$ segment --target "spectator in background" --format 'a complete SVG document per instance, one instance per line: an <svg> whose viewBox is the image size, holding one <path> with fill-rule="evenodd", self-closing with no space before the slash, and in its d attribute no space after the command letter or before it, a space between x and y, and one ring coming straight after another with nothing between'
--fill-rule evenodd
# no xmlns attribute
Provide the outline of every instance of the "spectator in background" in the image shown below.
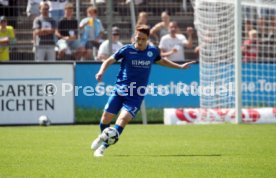
<svg viewBox="0 0 276 178"><path fill-rule="evenodd" d="M242 50L243 56L243 61L246 62L256 62L258 54L258 40L257 42L258 35L257 31L253 29L254 30L250 30L248 33L249 38L243 42Z"/></svg>
<svg viewBox="0 0 276 178"><path fill-rule="evenodd" d="M191 48L193 47L193 38L192 40L193 28L191 27L187 27L188 41L185 36L181 34L177 34L178 30L178 26L177 22L173 21L174 22L170 22L169 27L169 34L166 35L162 37L160 42L159 47L161 51L161 56L166 57L172 61L177 62L181 62L185 61L184 48L184 47Z"/></svg>
<svg viewBox="0 0 276 178"><path fill-rule="evenodd" d="M50 8L49 11L49 16L55 20L56 22L57 24L59 20L64 17L64 12L65 4L69 1L65 0L49 0L47 1L48 3Z"/></svg>
<svg viewBox="0 0 276 178"><path fill-rule="evenodd" d="M194 49L195 54L197 55L199 61L200 54L206 57L207 58L205 61L205 62L210 63L218 62L215 57L216 56L219 54L220 56L224 56L227 59L228 52L226 51L227 49L221 47L221 43L219 41L220 39L216 37L216 28L206 28L202 33L202 37L203 37L200 44Z"/></svg>
<svg viewBox="0 0 276 178"><path fill-rule="evenodd" d="M103 36L104 30L101 20L97 18L97 8L93 6L91 6L87 8L87 17L81 20L79 26L83 31L81 37L81 43L83 54L83 58L88 59L92 56L92 50L90 50L94 48L98 49L102 41L101 37Z"/></svg>
<svg viewBox="0 0 276 178"><path fill-rule="evenodd" d="M146 12L140 12L138 16L138 17L137 21L136 26L143 25L148 25L148 13Z"/></svg>
<svg viewBox="0 0 276 178"><path fill-rule="evenodd" d="M275 46L274 48L275 42L275 38L274 38L276 31L276 11L275 7L271 6L266 6L257 8L258 16L257 22L258 40L258 45L259 49L258 58L259 61L267 61L265 62L276 60L274 59L273 59L275 55ZM258 3L260 4L264 4L268 3L263 0L255 0L257 4ZM271 4L276 2L276 0L271 0Z"/></svg>
<svg viewBox="0 0 276 178"><path fill-rule="evenodd" d="M56 33L56 35L59 39L57 43L58 51L58 58L62 59L63 58L65 57L65 54L70 55L74 53L75 60L80 58L80 53L79 49L80 45L78 38L78 21L73 17L74 13L74 7L72 3L67 3L64 10L65 14L64 18L59 21L58 26Z"/></svg>
<svg viewBox="0 0 276 178"><path fill-rule="evenodd" d="M18 0L0 0L0 16L4 16L9 18L9 25L16 29L17 27L17 18L19 10L18 9Z"/></svg>
<svg viewBox="0 0 276 178"><path fill-rule="evenodd" d="M120 29L117 27L113 27L112 30L112 53L111 51L112 55L114 53L122 47L123 47L123 44L119 41L120 37ZM97 57L97 59L103 61L107 59L110 55L109 50L109 40L106 40L100 45Z"/></svg>
<svg viewBox="0 0 276 178"><path fill-rule="evenodd" d="M170 17L168 13L168 12L165 11L161 13L161 17L162 21L158 23L151 29L150 34L154 39L158 44L160 40L162 36L163 36L169 33L169 29Z"/></svg>
<svg viewBox="0 0 276 178"><path fill-rule="evenodd" d="M12 26L8 26L7 24L7 20L5 16L1 16L0 19L0 61L9 61L9 49L11 44L15 43L15 36L14 31Z"/></svg>
<svg viewBox="0 0 276 178"><path fill-rule="evenodd" d="M56 58L55 53L55 43L54 39L55 35L56 25L55 21L51 18L49 16L49 6L46 2L42 2L40 5L40 11L41 15L35 18L33 24L33 34L35 38L34 42L35 52L35 60L38 61L44 61L45 57L49 61L55 61Z"/></svg>
<svg viewBox="0 0 276 178"><path fill-rule="evenodd" d="M276 27L276 9L273 7L270 7L266 8L259 8L258 11L258 17L259 15L257 26L258 24L258 32L262 34L267 34L271 32L271 31L275 31ZM256 2L261 4L264 3L264 0L256 0ZM270 1L276 2L276 0L272 0Z"/></svg>
<svg viewBox="0 0 276 178"><path fill-rule="evenodd" d="M256 7L244 7L244 6L242 7L244 22L244 34L242 34L246 37L244 38L248 38L249 31L253 29L254 29L255 20L257 15L256 12Z"/></svg>
<svg viewBox="0 0 276 178"><path fill-rule="evenodd" d="M147 25L149 28L148 21L148 13L143 11L141 12L140 12L137 19L136 26L145 25ZM134 35L134 33L131 37L131 42L134 43L135 42Z"/></svg>
<svg viewBox="0 0 276 178"><path fill-rule="evenodd" d="M9 4L9 0L0 0L0 5L3 6L8 6Z"/></svg>
<svg viewBox="0 0 276 178"><path fill-rule="evenodd" d="M43 1L41 0L28 0L26 12L28 17L31 17L29 18L33 19L38 16L40 15L39 7L41 2Z"/></svg>

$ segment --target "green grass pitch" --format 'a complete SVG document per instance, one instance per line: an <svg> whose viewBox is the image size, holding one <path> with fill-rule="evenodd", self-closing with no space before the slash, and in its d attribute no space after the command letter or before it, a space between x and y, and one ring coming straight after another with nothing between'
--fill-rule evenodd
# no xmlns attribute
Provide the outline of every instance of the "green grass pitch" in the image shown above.
<svg viewBox="0 0 276 178"><path fill-rule="evenodd" d="M276 125L240 125L222 124L220 125L198 125L176 126L152 125L145 126L141 125L129 125L124 131L118 143L107 150L103 158L94 158L90 149L90 142L98 135L98 126L79 125L73 126L61 126L39 127L35 126L9 127L0 127L0 178L21 177L33 178L40 177L53 177L62 178L77 177L81 178L92 177L117 177L121 178L144 177L166 177L170 178L189 177L209 178L220 177L239 177L243 178L258 177L262 178L267 177L276 177Z"/></svg>

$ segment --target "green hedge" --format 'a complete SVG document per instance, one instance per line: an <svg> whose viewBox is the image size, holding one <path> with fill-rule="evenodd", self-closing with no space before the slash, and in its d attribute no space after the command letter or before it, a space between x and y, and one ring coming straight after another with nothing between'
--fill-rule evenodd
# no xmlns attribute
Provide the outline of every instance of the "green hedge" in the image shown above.
<svg viewBox="0 0 276 178"><path fill-rule="evenodd" d="M77 108L76 111L76 123L79 124L98 124L100 120L102 114L102 110L100 109L91 109ZM148 123L163 123L163 109L147 109L147 117ZM142 119L141 112L138 112L138 113L136 117L131 123L142 123ZM115 118L113 122L113 123L115 122Z"/></svg>

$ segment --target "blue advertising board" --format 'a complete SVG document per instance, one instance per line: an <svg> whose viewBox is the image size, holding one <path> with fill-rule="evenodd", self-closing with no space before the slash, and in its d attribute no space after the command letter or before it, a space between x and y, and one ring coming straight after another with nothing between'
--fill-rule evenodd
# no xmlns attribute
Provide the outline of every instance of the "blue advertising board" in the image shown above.
<svg viewBox="0 0 276 178"><path fill-rule="evenodd" d="M174 108L183 107L194 107L192 108L200 107L200 98L197 92L193 92L193 86L199 86L199 64L193 64L190 69L186 70L172 69L160 66L161 65L154 64L152 68L151 74L148 86L151 92L145 97L146 107L149 108L159 108L170 107ZM104 76L102 83L98 83L95 79L95 75L98 71L101 64L83 63L76 64L75 77L75 96L76 106L86 108L95 108L102 109L104 106L108 98L107 93L111 90L115 83L116 77L119 70L120 64L112 64L107 70ZM262 106L273 107L276 99L276 83L275 78L276 64L267 64L243 63L242 80L242 98L243 106ZM233 71L231 75L234 75L233 65L226 65L230 67L229 71ZM234 92L232 97L228 98L228 101L234 102ZM232 77L226 82L234 82Z"/></svg>
<svg viewBox="0 0 276 178"><path fill-rule="evenodd" d="M193 95L186 91L190 89L186 86L193 85L199 85L199 68L198 64L193 64L191 68L187 70L171 69L154 64L156 65L153 65L149 82L149 87L151 88L151 92L145 98L146 107L149 108L180 107L199 107L199 97ZM77 107L102 109L107 101L108 97L105 91L110 91L112 86L114 86L116 79L116 77L120 67L120 64L114 64L109 67L106 72L103 78L103 83L98 83L95 79L95 75L98 71L101 64L83 63L77 63L75 70L75 99Z"/></svg>
<svg viewBox="0 0 276 178"><path fill-rule="evenodd" d="M270 107L275 107L276 95L276 64L268 63L245 63L242 67L242 89L243 87L242 98L243 106Z"/></svg>

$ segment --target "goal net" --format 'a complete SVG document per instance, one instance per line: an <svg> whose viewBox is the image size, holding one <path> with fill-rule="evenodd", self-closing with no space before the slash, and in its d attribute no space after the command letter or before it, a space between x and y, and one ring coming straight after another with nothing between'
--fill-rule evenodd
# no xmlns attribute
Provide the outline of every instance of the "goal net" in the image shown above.
<svg viewBox="0 0 276 178"><path fill-rule="evenodd" d="M235 44L235 21L238 20L235 16L237 5L235 0L193 0L195 22L194 21L198 36L200 61L200 83L201 89L200 104L200 108L197 113L203 121L217 122L234 121L236 112L234 109L236 105L235 94L237 91L235 88L235 49L236 45L240 45L241 51L241 86L242 110L243 122L261 122L265 123L272 122L276 122L276 37L276 0L240 0L241 16L240 15L242 29L239 33L241 34L241 44Z"/></svg>

